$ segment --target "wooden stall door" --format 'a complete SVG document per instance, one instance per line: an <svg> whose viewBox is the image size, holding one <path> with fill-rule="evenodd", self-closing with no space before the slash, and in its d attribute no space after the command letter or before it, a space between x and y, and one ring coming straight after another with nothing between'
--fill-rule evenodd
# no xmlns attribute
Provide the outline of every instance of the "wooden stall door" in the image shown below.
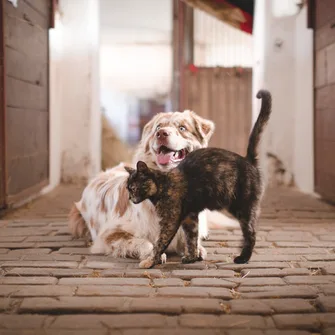
<svg viewBox="0 0 335 335"><path fill-rule="evenodd" d="M335 203L335 0L318 0L314 2L314 7L312 12L314 16L315 40L314 46L315 56L315 81L314 85L315 93L315 189L324 199Z"/></svg>
<svg viewBox="0 0 335 335"><path fill-rule="evenodd" d="M6 206L6 182L5 159L5 91L4 54L4 19L3 21L4 14L3 1L0 1L0 210Z"/></svg>
<svg viewBox="0 0 335 335"><path fill-rule="evenodd" d="M219 147L230 150L245 156L251 127L252 111L252 70L248 68L238 70L234 68L206 68L205 67L186 71L185 96L184 100L185 104L183 109L190 109L194 111L198 114L215 122L216 128L209 146Z"/></svg>
<svg viewBox="0 0 335 335"><path fill-rule="evenodd" d="M25 0L18 2L17 9L8 1L2 1L4 6L5 77L6 123L6 162L7 178L6 182L7 204L10 205L21 201L36 193L48 183L49 163L49 50L48 30L50 25L51 1L47 0Z"/></svg>

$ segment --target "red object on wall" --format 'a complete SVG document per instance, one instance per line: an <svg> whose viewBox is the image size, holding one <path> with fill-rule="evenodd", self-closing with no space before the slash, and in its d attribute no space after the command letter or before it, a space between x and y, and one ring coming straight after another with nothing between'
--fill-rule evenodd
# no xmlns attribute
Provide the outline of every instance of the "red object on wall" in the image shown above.
<svg viewBox="0 0 335 335"><path fill-rule="evenodd" d="M197 73L198 71L198 66L197 68L194 64L190 64L189 66L189 70L193 73Z"/></svg>

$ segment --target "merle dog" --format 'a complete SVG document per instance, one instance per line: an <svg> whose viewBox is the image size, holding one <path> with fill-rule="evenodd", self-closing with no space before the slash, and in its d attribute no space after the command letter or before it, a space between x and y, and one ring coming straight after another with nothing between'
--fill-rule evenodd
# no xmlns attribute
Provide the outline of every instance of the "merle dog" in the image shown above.
<svg viewBox="0 0 335 335"><path fill-rule="evenodd" d="M260 203L263 192L262 180L257 157L260 138L271 112L271 95L268 91L262 90L257 93L257 98L262 99L261 110L250 136L246 157L241 156L233 152L216 148L203 148L190 153L177 167L168 172L164 172L148 168L144 162L138 161L136 170L125 166L130 175L127 184L130 200L136 204L148 199L155 205L157 212L161 219L160 224L160 236L151 255L140 263L140 267L149 268L160 262L161 254L165 251L181 224L185 234L186 248L182 263L191 263L200 259L197 249L198 237L198 214L205 209L223 211L228 212L239 221L243 233L244 241L241 254L234 259L234 263L244 263L248 262L252 254L256 238L255 225L260 212Z"/></svg>

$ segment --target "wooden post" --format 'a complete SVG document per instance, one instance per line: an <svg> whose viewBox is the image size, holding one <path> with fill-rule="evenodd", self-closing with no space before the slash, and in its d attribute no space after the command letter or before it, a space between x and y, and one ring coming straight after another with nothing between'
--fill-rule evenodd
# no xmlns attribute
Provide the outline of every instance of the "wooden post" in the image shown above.
<svg viewBox="0 0 335 335"><path fill-rule="evenodd" d="M4 1L0 1L0 209L6 208L6 189L7 185L6 170L6 132L5 134L6 129L5 126L6 122L5 111L6 107L5 94L5 52L4 29Z"/></svg>
<svg viewBox="0 0 335 335"><path fill-rule="evenodd" d="M193 9L182 1L180 0L173 0L173 39L172 43L173 51L173 66L172 99L172 104L173 110L182 110L186 107L184 105L185 77L185 65L193 63L194 46L193 27Z"/></svg>

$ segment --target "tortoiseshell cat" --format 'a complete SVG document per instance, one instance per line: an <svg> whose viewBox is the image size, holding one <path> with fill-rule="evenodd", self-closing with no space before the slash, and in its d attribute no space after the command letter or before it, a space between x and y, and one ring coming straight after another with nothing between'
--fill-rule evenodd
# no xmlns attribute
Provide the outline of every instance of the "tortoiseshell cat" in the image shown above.
<svg viewBox="0 0 335 335"><path fill-rule="evenodd" d="M234 153L223 149L213 148L203 148L190 153L177 167L168 172L162 172L157 170L149 169L145 163L140 161L137 164L137 170L125 167L130 174L127 184L130 200L136 204L148 199L155 205L158 214L161 218L160 225L161 229L160 236L154 248L152 255L140 263L140 267L149 268L160 262L161 254L165 251L181 224L185 233L186 243L185 255L182 260L183 263L190 263L199 260L199 256L197 252L198 234L198 214L205 209L227 211L239 221L243 233L244 241L242 250L240 255L234 259L234 263L244 263L248 262L252 254L256 238L255 226L260 210L260 202L263 192L263 188L257 156L260 138L271 112L271 95L267 90L262 90L257 93L257 98L262 99L262 103L260 113L250 136L246 158Z"/></svg>

